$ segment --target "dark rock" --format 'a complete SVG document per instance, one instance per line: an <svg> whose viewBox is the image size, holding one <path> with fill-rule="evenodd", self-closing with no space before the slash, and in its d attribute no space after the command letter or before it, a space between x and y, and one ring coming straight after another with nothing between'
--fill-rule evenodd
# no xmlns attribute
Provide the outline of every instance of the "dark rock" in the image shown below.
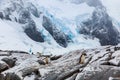
<svg viewBox="0 0 120 80"><path fill-rule="evenodd" d="M111 49L106 49L106 51L111 51Z"/></svg>
<svg viewBox="0 0 120 80"><path fill-rule="evenodd" d="M115 45L114 50L115 51L120 50L120 47L116 47Z"/></svg>
<svg viewBox="0 0 120 80"><path fill-rule="evenodd" d="M45 29L49 32L58 44L63 47L67 47L68 43L67 40L68 42L67 37L63 32L58 29L57 28L55 24L51 22L52 21L48 18L49 17L43 16L43 23L42 24Z"/></svg>
<svg viewBox="0 0 120 80"><path fill-rule="evenodd" d="M22 77L25 77L33 74L40 77L41 76L38 70L39 69L31 68L26 68L22 70Z"/></svg>
<svg viewBox="0 0 120 80"><path fill-rule="evenodd" d="M5 80L23 80L21 79L20 78L20 77L14 73L7 73L5 77Z"/></svg>
<svg viewBox="0 0 120 80"><path fill-rule="evenodd" d="M0 63L0 73L8 69L8 65L4 63Z"/></svg>
<svg viewBox="0 0 120 80"><path fill-rule="evenodd" d="M7 52L11 55L13 53L18 53L29 54L28 52L15 50L6 50L2 52Z"/></svg>
<svg viewBox="0 0 120 80"><path fill-rule="evenodd" d="M0 80L5 80L5 78L3 74L0 74Z"/></svg>
<svg viewBox="0 0 120 80"><path fill-rule="evenodd" d="M45 78L42 80L56 80L59 75L60 74L52 72L50 73L45 75Z"/></svg>
<svg viewBox="0 0 120 80"><path fill-rule="evenodd" d="M10 15L5 15L5 19L8 20L12 21L10 20L12 19L8 16Z"/></svg>
<svg viewBox="0 0 120 80"><path fill-rule="evenodd" d="M36 27L35 22L31 20L31 22L30 20L27 26L27 27L24 32L33 40L39 42L44 42L44 38L42 37L41 32L37 31Z"/></svg>
<svg viewBox="0 0 120 80"><path fill-rule="evenodd" d="M40 80L39 77L36 76L34 79L35 80Z"/></svg>
<svg viewBox="0 0 120 80"><path fill-rule="evenodd" d="M26 69L26 70L22 72L22 74L23 72L22 77L25 77L31 75L33 71L30 69Z"/></svg>
<svg viewBox="0 0 120 80"><path fill-rule="evenodd" d="M99 39L102 46L107 45L117 45L119 42L119 33L118 31L114 26L112 22L112 21L104 8L100 9L102 8L95 8L97 9L93 12L92 19L87 20L89 21L83 22L82 28L81 26L80 31L80 33L83 34L98 38Z"/></svg>
<svg viewBox="0 0 120 80"><path fill-rule="evenodd" d="M77 73L73 75L69 78L67 79L70 80L75 80L77 75Z"/></svg>
<svg viewBox="0 0 120 80"><path fill-rule="evenodd" d="M45 65L46 63L44 61L40 60L36 61L41 65Z"/></svg>
<svg viewBox="0 0 120 80"><path fill-rule="evenodd" d="M96 7L103 7L103 6L100 0L86 0L86 1L89 6Z"/></svg>
<svg viewBox="0 0 120 80"><path fill-rule="evenodd" d="M31 19L30 15L31 16L29 11L26 9L22 9L19 15L19 20L18 18L19 23L24 24L30 21L27 20Z"/></svg>
<svg viewBox="0 0 120 80"><path fill-rule="evenodd" d="M56 60L62 57L62 55L58 55L60 56L54 56L49 59L51 60Z"/></svg>
<svg viewBox="0 0 120 80"><path fill-rule="evenodd" d="M14 20L17 22L18 22L17 18L15 16Z"/></svg>
<svg viewBox="0 0 120 80"><path fill-rule="evenodd" d="M36 69L33 71L36 76L41 77L41 75L38 69Z"/></svg>
<svg viewBox="0 0 120 80"><path fill-rule="evenodd" d="M99 53L101 51L95 51L95 54Z"/></svg>
<svg viewBox="0 0 120 80"><path fill-rule="evenodd" d="M107 61L104 61L99 64L101 65L109 65L111 64Z"/></svg>
<svg viewBox="0 0 120 80"><path fill-rule="evenodd" d="M3 19L4 17L2 12L0 12L0 18Z"/></svg>
<svg viewBox="0 0 120 80"><path fill-rule="evenodd" d="M3 61L9 65L9 67L13 67L15 65L16 59L8 58L3 58L2 61Z"/></svg>
<svg viewBox="0 0 120 80"><path fill-rule="evenodd" d="M11 14L11 8L6 8L4 11L4 19L12 21L11 20L10 16Z"/></svg>
<svg viewBox="0 0 120 80"><path fill-rule="evenodd" d="M32 4L32 3L30 3L28 8L29 10L35 17L39 18L39 13L36 7L34 7L36 6Z"/></svg>

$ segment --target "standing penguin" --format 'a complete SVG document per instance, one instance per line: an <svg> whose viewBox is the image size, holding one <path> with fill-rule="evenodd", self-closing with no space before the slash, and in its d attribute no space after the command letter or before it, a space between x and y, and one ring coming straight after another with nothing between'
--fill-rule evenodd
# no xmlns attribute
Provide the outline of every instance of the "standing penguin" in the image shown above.
<svg viewBox="0 0 120 80"><path fill-rule="evenodd" d="M29 54L33 54L31 47L29 50Z"/></svg>
<svg viewBox="0 0 120 80"><path fill-rule="evenodd" d="M79 63L82 64L86 63L85 62L85 58L86 54L87 53L83 52L79 59Z"/></svg>
<svg viewBox="0 0 120 80"><path fill-rule="evenodd" d="M45 63L48 64L49 64L49 58L47 56L45 59Z"/></svg>

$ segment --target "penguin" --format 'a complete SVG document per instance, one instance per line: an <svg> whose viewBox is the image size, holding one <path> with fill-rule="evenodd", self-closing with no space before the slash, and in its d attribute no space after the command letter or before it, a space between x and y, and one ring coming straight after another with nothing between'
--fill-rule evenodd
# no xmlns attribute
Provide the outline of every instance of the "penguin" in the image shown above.
<svg viewBox="0 0 120 80"><path fill-rule="evenodd" d="M86 53L82 53L82 55L80 57L79 62L80 64L84 64L85 62Z"/></svg>
<svg viewBox="0 0 120 80"><path fill-rule="evenodd" d="M45 59L45 63L48 64L49 62L49 58L47 56Z"/></svg>

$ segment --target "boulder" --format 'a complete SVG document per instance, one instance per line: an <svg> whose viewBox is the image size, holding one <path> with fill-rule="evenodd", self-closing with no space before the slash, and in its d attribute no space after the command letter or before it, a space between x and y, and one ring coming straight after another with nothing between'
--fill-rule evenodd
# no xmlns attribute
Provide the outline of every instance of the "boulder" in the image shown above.
<svg viewBox="0 0 120 80"><path fill-rule="evenodd" d="M0 74L0 80L5 80L5 78L3 74Z"/></svg>
<svg viewBox="0 0 120 80"><path fill-rule="evenodd" d="M26 68L22 70L22 77L24 77L28 76L32 74L34 74L38 76L40 76L40 74L38 70L39 69L34 68L30 67L32 68Z"/></svg>
<svg viewBox="0 0 120 80"><path fill-rule="evenodd" d="M21 79L20 78L20 77L14 73L7 73L5 77L5 80L23 80Z"/></svg>
<svg viewBox="0 0 120 80"><path fill-rule="evenodd" d="M109 61L110 65L116 66L120 66L120 61L116 59L113 59Z"/></svg>
<svg viewBox="0 0 120 80"><path fill-rule="evenodd" d="M41 65L45 65L45 62L41 60L36 61Z"/></svg>
<svg viewBox="0 0 120 80"><path fill-rule="evenodd" d="M62 57L62 55L58 55L60 56L53 56L49 59L52 60L56 60Z"/></svg>
<svg viewBox="0 0 120 80"><path fill-rule="evenodd" d="M8 69L8 65L5 63L0 63L0 73Z"/></svg>
<svg viewBox="0 0 120 80"><path fill-rule="evenodd" d="M9 65L9 67L13 67L15 65L16 59L15 58L11 59L13 58L3 58L2 61L3 61Z"/></svg>

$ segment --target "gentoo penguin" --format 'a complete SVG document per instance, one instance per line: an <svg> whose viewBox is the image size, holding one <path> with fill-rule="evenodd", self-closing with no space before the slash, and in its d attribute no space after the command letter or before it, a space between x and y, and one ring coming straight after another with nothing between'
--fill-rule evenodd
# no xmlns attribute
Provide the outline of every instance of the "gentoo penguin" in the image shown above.
<svg viewBox="0 0 120 80"><path fill-rule="evenodd" d="M85 59L86 53L82 53L82 55L80 57L79 62L80 64L84 64L85 63Z"/></svg>
<svg viewBox="0 0 120 80"><path fill-rule="evenodd" d="M49 62L49 58L47 56L45 59L45 63L48 64Z"/></svg>

